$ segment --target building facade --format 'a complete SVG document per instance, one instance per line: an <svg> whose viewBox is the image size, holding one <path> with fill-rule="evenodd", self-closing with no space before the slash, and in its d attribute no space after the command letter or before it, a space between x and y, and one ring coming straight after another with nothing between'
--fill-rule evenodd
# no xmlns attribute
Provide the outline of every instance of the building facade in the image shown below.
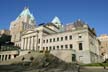
<svg viewBox="0 0 108 72"><path fill-rule="evenodd" d="M97 38L99 39L101 43L101 47L100 52L104 59L104 60L107 59L108 59L108 35L106 34L102 34L104 35L101 35Z"/></svg>
<svg viewBox="0 0 108 72"><path fill-rule="evenodd" d="M69 29L68 29L68 26L66 26L63 28L68 30L64 30L60 32L59 33L56 29L50 28L53 27L56 28L54 23L51 23L43 25L40 27L36 28L33 30L28 31L23 34L21 38L21 45L22 43L21 49L26 50L44 51L50 51L53 55L58 56L63 60L69 62L76 61L82 63L94 63L99 62L100 57L99 48L99 43L97 37L96 39L96 34L93 28L92 30L88 25L83 23L82 21L78 20L77 21L70 25L74 26L73 27ZM64 52L65 54L63 57ZM49 27L50 25L51 27ZM68 57L65 57L66 56Z"/></svg>

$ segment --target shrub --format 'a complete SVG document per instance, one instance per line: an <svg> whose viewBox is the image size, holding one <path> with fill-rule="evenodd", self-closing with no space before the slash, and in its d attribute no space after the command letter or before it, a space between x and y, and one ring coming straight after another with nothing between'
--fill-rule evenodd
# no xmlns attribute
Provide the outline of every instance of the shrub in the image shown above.
<svg viewBox="0 0 108 72"><path fill-rule="evenodd" d="M34 59L34 57L30 57L30 60L33 61Z"/></svg>
<svg viewBox="0 0 108 72"><path fill-rule="evenodd" d="M24 61L25 57L24 58L23 56L22 61Z"/></svg>

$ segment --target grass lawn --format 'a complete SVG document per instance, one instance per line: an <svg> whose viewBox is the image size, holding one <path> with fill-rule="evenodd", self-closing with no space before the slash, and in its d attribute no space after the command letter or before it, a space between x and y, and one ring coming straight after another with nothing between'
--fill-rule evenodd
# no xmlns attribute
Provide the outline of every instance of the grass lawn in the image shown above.
<svg viewBox="0 0 108 72"><path fill-rule="evenodd" d="M89 64L84 64L81 66L107 66L108 68L108 63L93 63Z"/></svg>

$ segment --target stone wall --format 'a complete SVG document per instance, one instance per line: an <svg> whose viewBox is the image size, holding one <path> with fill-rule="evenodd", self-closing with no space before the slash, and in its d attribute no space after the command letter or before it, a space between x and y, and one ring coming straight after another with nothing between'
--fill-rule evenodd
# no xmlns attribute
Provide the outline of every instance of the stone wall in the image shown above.
<svg viewBox="0 0 108 72"><path fill-rule="evenodd" d="M72 61L72 50L53 50L49 52L58 58L68 63L71 63Z"/></svg>

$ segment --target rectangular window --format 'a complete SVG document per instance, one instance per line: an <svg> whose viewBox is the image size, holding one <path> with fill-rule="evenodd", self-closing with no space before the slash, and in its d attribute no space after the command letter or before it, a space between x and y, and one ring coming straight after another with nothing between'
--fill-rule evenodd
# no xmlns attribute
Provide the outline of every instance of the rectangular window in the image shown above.
<svg viewBox="0 0 108 72"><path fill-rule="evenodd" d="M61 41L63 41L63 37L61 37Z"/></svg>
<svg viewBox="0 0 108 72"><path fill-rule="evenodd" d="M59 49L59 46L57 46L57 49Z"/></svg>
<svg viewBox="0 0 108 72"><path fill-rule="evenodd" d="M52 39L50 39L50 42L52 42Z"/></svg>
<svg viewBox="0 0 108 72"><path fill-rule="evenodd" d="M82 43L79 43L79 50L83 50L83 48Z"/></svg>
<svg viewBox="0 0 108 72"><path fill-rule="evenodd" d="M71 43L70 45L70 49L74 48L73 47Z"/></svg>
<svg viewBox="0 0 108 72"><path fill-rule="evenodd" d="M57 37L57 41L59 41L59 37Z"/></svg>
<svg viewBox="0 0 108 72"><path fill-rule="evenodd" d="M46 43L48 43L48 39L47 38Z"/></svg>
<svg viewBox="0 0 108 72"><path fill-rule="evenodd" d="M63 45L61 45L61 49L63 49Z"/></svg>
<svg viewBox="0 0 108 72"><path fill-rule="evenodd" d="M43 40L43 43L45 43L45 40Z"/></svg>
<svg viewBox="0 0 108 72"><path fill-rule="evenodd" d="M55 42L55 38L53 38L53 42Z"/></svg>
<svg viewBox="0 0 108 72"><path fill-rule="evenodd" d="M67 36L65 36L65 40L67 40Z"/></svg>
<svg viewBox="0 0 108 72"><path fill-rule="evenodd" d="M53 46L53 50L55 50L55 46Z"/></svg>
<svg viewBox="0 0 108 72"><path fill-rule="evenodd" d="M68 45L65 45L66 50L68 47Z"/></svg>
<svg viewBox="0 0 108 72"><path fill-rule="evenodd" d="M69 39L72 40L72 35L71 36L70 34Z"/></svg>
<svg viewBox="0 0 108 72"><path fill-rule="evenodd" d="M51 46L50 45L49 50L51 50Z"/></svg>
<svg viewBox="0 0 108 72"><path fill-rule="evenodd" d="M48 47L46 47L46 51L48 51Z"/></svg>
<svg viewBox="0 0 108 72"><path fill-rule="evenodd" d="M72 54L72 61L76 61L76 55L74 54Z"/></svg>

